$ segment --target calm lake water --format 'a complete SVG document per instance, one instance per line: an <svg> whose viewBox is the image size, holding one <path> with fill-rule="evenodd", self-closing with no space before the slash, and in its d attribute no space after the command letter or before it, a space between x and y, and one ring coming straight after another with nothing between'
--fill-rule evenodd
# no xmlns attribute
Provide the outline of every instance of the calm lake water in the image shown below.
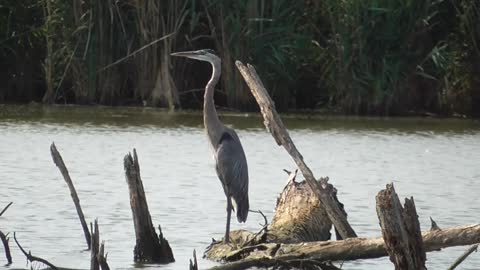
<svg viewBox="0 0 480 270"><path fill-rule="evenodd" d="M211 151L204 132L201 113L168 113L153 109L131 108L0 106L0 209L11 201L15 202L0 219L0 229L4 232L16 232L19 242L34 255L43 257L58 266L79 269L89 269L89 253L85 248L84 238L68 188L50 156L49 147L54 140L68 168L77 190L88 222L98 217L102 240L106 242L109 265L117 269L128 269L142 267L133 263L133 249L135 241L127 186L124 178L123 161L124 155L136 147L139 157L143 182L154 224L161 224L164 234L172 246L176 262L168 265L151 267L165 269L186 269L194 248L201 255L213 237L219 239L224 233L226 200L215 172ZM338 196L345 205L351 224L360 237L379 237L380 233L375 207L375 195L386 183L393 182L400 197L414 196L422 230L429 229L431 215L441 227L480 223L480 122L474 120L422 119L416 118L396 119L326 117L285 117L285 122L295 143L316 176L328 176L339 191ZM271 220L277 196L286 182L287 176L281 169L294 169L295 165L283 148L277 146L270 134L266 132L258 115L223 115L222 120L236 129L243 143L249 165L251 209L261 209ZM427 254L429 269L445 269L468 247L457 247ZM387 258L344 263L343 269L393 269ZM246 224L239 224L232 218L232 229L258 230L263 219L251 213ZM14 264L7 268L27 268L25 259L11 239ZM457 269L480 269L480 253L474 253ZM201 269L216 265L210 261L199 260ZM0 247L0 265L4 263L3 249Z"/></svg>

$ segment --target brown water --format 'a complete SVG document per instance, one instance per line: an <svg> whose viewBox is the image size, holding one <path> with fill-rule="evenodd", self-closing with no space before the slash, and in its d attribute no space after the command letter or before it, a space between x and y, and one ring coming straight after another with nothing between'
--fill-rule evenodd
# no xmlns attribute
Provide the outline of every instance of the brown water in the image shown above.
<svg viewBox="0 0 480 270"><path fill-rule="evenodd" d="M225 219L225 199L214 169L214 163L202 126L202 118L200 113L170 113L151 109L129 108L0 106L0 209L12 200L14 204L0 219L0 231L16 233L18 240L27 249L59 266L78 269L89 269L89 252L85 250L83 234L67 187L50 157L49 146L53 140L62 155L73 179L88 222L98 217L102 240L106 242L110 267L118 269L142 267L133 263L134 234L127 189L123 169L123 156L135 147L138 151L143 181L154 224L161 224L164 234L171 244L177 263L152 267L166 269L186 269L194 248L200 255L213 237L219 239L223 234ZM304 117L284 117L291 136L316 176L328 176L339 191L339 199L345 204L351 224L360 237L380 237L380 232L375 210L375 194L389 182L394 182L400 197L414 196L422 229L428 229L430 215L443 227L480 222L480 206L478 199L480 192L480 122L472 120L396 119L324 117ZM288 178L282 169L294 169L294 164L285 151L276 145L271 135L264 130L259 115L223 115L222 120L237 129L245 149L250 171L250 204L252 209L261 209L271 220L276 198ZM468 247L458 247L428 254L428 269L445 269ZM387 258L344 263L343 269L393 269ZM245 225L232 220L232 229L258 230L262 219L252 214ZM7 268L26 268L25 259L11 239L14 264ZM480 255L474 252L458 269L480 269ZM211 261L199 260L202 269L214 265ZM3 249L0 249L0 263L4 264Z"/></svg>

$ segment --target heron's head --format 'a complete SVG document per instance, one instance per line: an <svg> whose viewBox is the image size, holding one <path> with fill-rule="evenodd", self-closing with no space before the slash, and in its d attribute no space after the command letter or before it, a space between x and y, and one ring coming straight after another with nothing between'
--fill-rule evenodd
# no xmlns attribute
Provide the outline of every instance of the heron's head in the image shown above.
<svg viewBox="0 0 480 270"><path fill-rule="evenodd" d="M172 53L171 55L174 56L178 56L185 57L202 61L204 61L212 63L219 62L220 58L216 55L214 51L210 49L201 49L203 50L189 51Z"/></svg>

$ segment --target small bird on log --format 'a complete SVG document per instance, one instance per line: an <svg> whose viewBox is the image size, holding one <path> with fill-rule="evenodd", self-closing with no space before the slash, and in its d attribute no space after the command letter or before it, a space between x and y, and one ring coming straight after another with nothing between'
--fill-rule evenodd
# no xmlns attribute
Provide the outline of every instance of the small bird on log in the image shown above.
<svg viewBox="0 0 480 270"><path fill-rule="evenodd" d="M203 114L205 128L210 142L214 150L214 156L216 163L216 171L224 190L227 200L227 218L224 242L229 243L230 222L232 209L236 211L237 219L240 222L245 222L247 218L249 209L248 186L249 179L247 163L244 151L242 145L236 132L232 129L227 127L219 120L213 99L214 93L214 88L220 78L221 70L221 59L217 56L213 50L207 49L202 50L172 53L171 56L180 56L211 63L213 69L211 78L205 87Z"/></svg>

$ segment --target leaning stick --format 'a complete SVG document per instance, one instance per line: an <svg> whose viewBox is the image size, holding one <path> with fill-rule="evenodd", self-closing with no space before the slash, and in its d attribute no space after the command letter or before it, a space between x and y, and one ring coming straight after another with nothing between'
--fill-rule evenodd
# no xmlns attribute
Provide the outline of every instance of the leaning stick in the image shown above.
<svg viewBox="0 0 480 270"><path fill-rule="evenodd" d="M11 202L0 212L0 216L2 216L7 209L14 203L12 202Z"/></svg>
<svg viewBox="0 0 480 270"><path fill-rule="evenodd" d="M317 181L309 167L305 163L302 156L296 147L282 121L275 109L274 104L257 73L254 67L249 64L245 65L239 61L236 61L236 65L260 107L264 119L264 123L267 129L272 135L278 145L282 145L294 160L304 176L309 186L319 199L324 207L330 219L343 239L349 238L358 236L348 222L346 214L335 199L331 191L325 188Z"/></svg>
<svg viewBox="0 0 480 270"><path fill-rule="evenodd" d="M27 260L31 262L32 263L35 261L42 263L46 265L51 269L53 270L57 270L58 268L54 265L48 261L42 258L31 255L31 253L29 250L28 254L19 243L16 238L15 231L14 234L14 239L17 245L23 254L26 256Z"/></svg>
<svg viewBox="0 0 480 270"><path fill-rule="evenodd" d="M469 255L475 251L477 251L479 244L474 244L476 245L473 245L464 253L448 268L448 270L452 270L454 269L464 261Z"/></svg>
<svg viewBox="0 0 480 270"><path fill-rule="evenodd" d="M52 157L54 162L59 169L62 174L64 179L68 186L70 190L71 196L75 205L76 210L80 220L84 233L88 248L89 250L91 247L91 238L90 234L83 212L81 208L79 199L71 178L64 162L54 143L53 142L50 148Z"/></svg>

